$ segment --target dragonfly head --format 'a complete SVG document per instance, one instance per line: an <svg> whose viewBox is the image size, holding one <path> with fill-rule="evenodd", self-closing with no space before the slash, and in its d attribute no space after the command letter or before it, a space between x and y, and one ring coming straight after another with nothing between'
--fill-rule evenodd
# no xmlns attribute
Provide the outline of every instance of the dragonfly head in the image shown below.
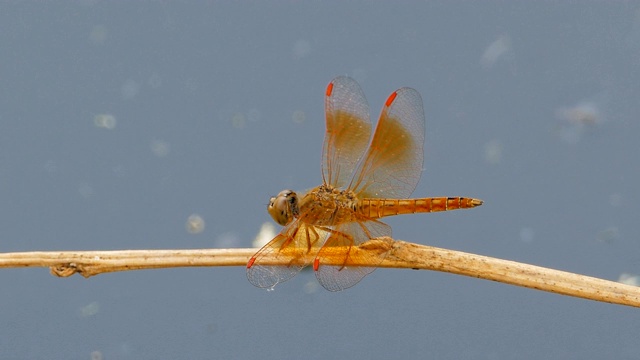
<svg viewBox="0 0 640 360"><path fill-rule="evenodd" d="M298 198L296 193L291 190L283 190L275 197L271 197L268 206L268 211L272 218L280 225L284 226L290 223L293 219L299 215Z"/></svg>

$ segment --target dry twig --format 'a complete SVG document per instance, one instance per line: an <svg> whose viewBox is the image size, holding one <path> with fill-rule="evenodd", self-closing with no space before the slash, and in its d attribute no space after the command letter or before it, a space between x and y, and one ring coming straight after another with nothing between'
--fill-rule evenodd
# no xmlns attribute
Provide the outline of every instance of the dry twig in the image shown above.
<svg viewBox="0 0 640 360"><path fill-rule="evenodd" d="M379 267L433 270L480 278L525 287L592 300L636 307L640 307L640 288L615 282L557 270L511 261L400 241L395 241L389 238L373 239L361 245L356 251L390 251ZM88 277L104 273L133 270L181 267L218 266L245 266L249 258L255 253L256 249L199 249L195 250L145 250L23 252L0 254L0 268L37 267L49 267L52 274L61 277L71 276L75 273ZM308 263L313 259L301 259Z"/></svg>

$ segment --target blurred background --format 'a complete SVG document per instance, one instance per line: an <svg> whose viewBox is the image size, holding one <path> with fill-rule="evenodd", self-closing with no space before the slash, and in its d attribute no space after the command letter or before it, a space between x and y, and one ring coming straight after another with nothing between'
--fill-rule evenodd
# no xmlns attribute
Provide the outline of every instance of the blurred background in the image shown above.
<svg viewBox="0 0 640 360"><path fill-rule="evenodd" d="M62 3L0 2L0 252L51 250L169 249L249 247L264 223L273 223L266 212L267 199L285 188L303 190L321 183L320 160L324 128L324 93L327 83L338 74L357 78L367 96L375 123L385 98L398 87L411 86L423 95L427 124L424 173L414 196L473 196L486 202L474 210L388 218L394 238L637 284L640 271L640 241L638 237L640 126L640 4L632 2L596 3L412 2L381 4L370 2L131 2L79 1ZM595 358L634 359L639 357L640 310L435 272L380 269L346 292L330 293L321 288L310 271L267 292L248 283L243 267L154 270L59 279L44 269L0 270L0 359L83 359L336 358L541 359Z"/></svg>

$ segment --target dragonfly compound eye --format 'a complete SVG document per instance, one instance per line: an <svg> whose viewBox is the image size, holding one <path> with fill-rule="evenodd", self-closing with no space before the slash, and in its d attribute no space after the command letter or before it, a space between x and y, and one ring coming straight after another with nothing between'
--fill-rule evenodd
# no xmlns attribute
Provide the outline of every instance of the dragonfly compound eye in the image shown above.
<svg viewBox="0 0 640 360"><path fill-rule="evenodd" d="M279 224L283 226L286 225L293 220L294 216L298 212L297 207L297 195L292 190L285 190L280 192L277 196L270 199L270 203L268 207L268 211L272 218Z"/></svg>

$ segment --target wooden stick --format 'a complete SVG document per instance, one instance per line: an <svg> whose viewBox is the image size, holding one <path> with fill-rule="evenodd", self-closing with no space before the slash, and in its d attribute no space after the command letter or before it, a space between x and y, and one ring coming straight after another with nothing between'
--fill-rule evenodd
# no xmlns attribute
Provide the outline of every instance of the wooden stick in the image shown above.
<svg viewBox="0 0 640 360"><path fill-rule="evenodd" d="M636 307L640 307L640 287L633 286L572 273L506 260L400 241L395 241L389 238L382 238L368 241L352 251L360 251L389 252L385 259L378 267L434 270L468 276L592 300ZM0 268L39 267L49 267L53 275L65 277L78 273L85 277L112 272L134 270L182 267L227 266L245 266L250 257L255 253L257 249L196 249L194 250L141 250L22 252L0 254ZM339 264L343 259L328 259L328 264ZM313 253L306 258L300 260L309 263L313 260ZM274 260L273 264L287 266L286 262ZM368 258L364 256L354 256L354 258ZM372 264L356 264L366 266ZM336 254L343 253L335 250Z"/></svg>

